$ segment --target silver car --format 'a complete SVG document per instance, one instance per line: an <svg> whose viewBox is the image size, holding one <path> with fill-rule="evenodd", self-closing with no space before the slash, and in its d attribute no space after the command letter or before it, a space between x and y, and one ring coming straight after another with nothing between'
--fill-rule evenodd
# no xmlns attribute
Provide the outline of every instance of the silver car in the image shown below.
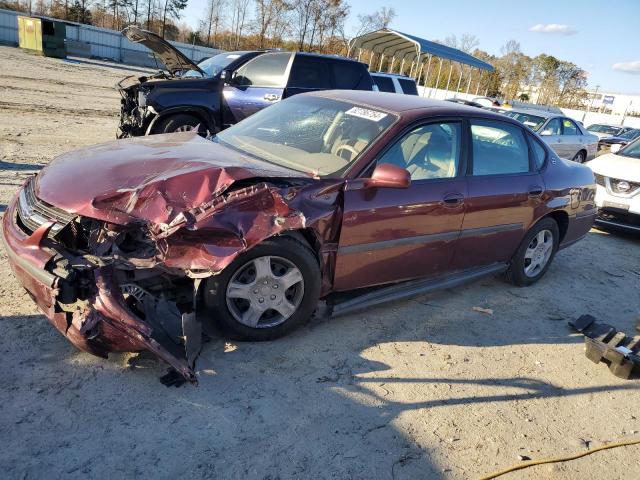
<svg viewBox="0 0 640 480"><path fill-rule="evenodd" d="M579 123L565 116L556 113L511 110L504 113L528 126L539 134L543 139L560 157L582 163L595 157L599 139L596 135L590 133Z"/></svg>

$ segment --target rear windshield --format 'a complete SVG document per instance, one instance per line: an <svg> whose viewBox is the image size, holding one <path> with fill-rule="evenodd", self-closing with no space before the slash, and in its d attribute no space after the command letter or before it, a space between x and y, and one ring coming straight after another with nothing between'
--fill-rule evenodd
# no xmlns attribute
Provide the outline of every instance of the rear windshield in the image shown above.
<svg viewBox="0 0 640 480"><path fill-rule="evenodd" d="M640 159L640 138L634 141L618 152L618 155L620 155L637 159Z"/></svg>
<svg viewBox="0 0 640 480"><path fill-rule="evenodd" d="M618 136L621 138L627 140L632 140L640 136L640 130L638 129L634 129L626 132Z"/></svg>
<svg viewBox="0 0 640 480"><path fill-rule="evenodd" d="M504 113L506 115L520 122L529 127L533 130L536 131L542 126L545 121L544 117L534 115L520 112L509 111Z"/></svg>

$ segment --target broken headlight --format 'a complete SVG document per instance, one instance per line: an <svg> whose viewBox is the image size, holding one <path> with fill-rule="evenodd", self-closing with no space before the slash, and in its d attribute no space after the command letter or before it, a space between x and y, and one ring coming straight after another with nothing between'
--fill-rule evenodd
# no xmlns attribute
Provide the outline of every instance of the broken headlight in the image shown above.
<svg viewBox="0 0 640 480"><path fill-rule="evenodd" d="M147 103L147 97L149 93L149 90L145 88L139 88L137 98L138 102L138 106L142 108L146 107Z"/></svg>

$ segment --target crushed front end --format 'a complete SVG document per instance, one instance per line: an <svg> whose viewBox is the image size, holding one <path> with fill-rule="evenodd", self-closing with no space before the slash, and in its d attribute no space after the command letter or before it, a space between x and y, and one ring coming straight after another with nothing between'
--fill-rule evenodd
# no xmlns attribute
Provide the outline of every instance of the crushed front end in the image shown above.
<svg viewBox="0 0 640 480"><path fill-rule="evenodd" d="M157 114L151 106L147 105L146 99L151 88L147 82L152 78L166 78L161 72L160 77L141 77L129 76L118 82L116 86L121 96L121 102L120 119L116 136L118 138L125 138L145 135L150 123Z"/></svg>
<svg viewBox="0 0 640 480"><path fill-rule="evenodd" d="M178 269L165 268L158 260L166 246L164 240L156 240L144 225L118 225L74 215L43 202L36 196L33 177L24 186L8 207L3 220L2 238L9 262L16 276L51 323L79 349L106 358L110 351L134 351L148 350L169 364L188 381L195 382L194 363L201 346L201 329L195 314L195 294L200 280Z"/></svg>

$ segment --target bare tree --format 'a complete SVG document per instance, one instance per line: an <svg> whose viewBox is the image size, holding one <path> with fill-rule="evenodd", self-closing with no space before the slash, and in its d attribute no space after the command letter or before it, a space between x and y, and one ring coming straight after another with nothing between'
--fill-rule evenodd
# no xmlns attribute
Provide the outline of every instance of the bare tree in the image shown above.
<svg viewBox="0 0 640 480"><path fill-rule="evenodd" d="M233 36L233 44L230 48L238 50L240 42L244 28L246 25L246 20L247 11L249 6L250 0L232 0L232 19L231 28Z"/></svg>
<svg viewBox="0 0 640 480"><path fill-rule="evenodd" d="M209 0L206 12L206 18L203 22L203 26L202 31L206 33L206 40L205 42L207 46L211 46L211 39L213 34L214 43L218 33L218 29L222 21L222 10L225 4L224 0Z"/></svg>

